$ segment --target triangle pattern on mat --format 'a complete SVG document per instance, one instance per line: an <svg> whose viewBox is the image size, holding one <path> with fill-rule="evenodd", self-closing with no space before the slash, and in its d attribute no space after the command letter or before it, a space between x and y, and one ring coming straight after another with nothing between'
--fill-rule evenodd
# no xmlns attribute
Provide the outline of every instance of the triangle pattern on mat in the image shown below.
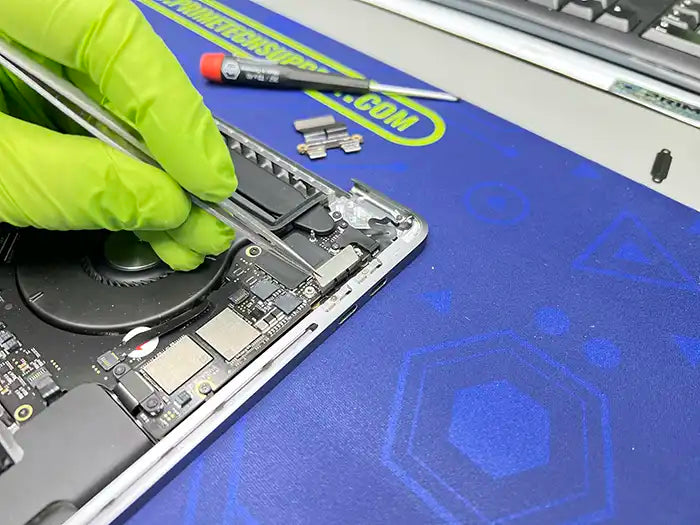
<svg viewBox="0 0 700 525"><path fill-rule="evenodd" d="M640 282L695 291L700 291L700 285L662 245L637 217L628 213L622 213L575 259L573 266L577 269Z"/></svg>

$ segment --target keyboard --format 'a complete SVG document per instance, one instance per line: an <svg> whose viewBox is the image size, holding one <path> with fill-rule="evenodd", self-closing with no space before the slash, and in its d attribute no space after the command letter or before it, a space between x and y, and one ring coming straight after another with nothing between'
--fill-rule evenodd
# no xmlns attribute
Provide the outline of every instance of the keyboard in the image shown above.
<svg viewBox="0 0 700 525"><path fill-rule="evenodd" d="M700 94L700 0L448 0L429 0L434 3L457 9L577 50L679 87L696 94Z"/></svg>

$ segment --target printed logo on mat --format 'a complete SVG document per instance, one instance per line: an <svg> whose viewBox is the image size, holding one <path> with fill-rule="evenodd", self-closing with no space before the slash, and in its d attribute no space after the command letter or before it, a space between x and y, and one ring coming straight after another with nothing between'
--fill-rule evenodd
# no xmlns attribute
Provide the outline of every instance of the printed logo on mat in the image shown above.
<svg viewBox="0 0 700 525"><path fill-rule="evenodd" d="M453 294L451 290L438 290L424 293L421 298L437 312L443 314L449 313L452 307Z"/></svg>
<svg viewBox="0 0 700 525"><path fill-rule="evenodd" d="M468 189L463 200L468 212L482 222L501 225L514 225L520 222L528 216L530 209L530 202L526 195L516 187L500 182L492 182L488 181L478 183Z"/></svg>
<svg viewBox="0 0 700 525"><path fill-rule="evenodd" d="M278 32L215 0L137 0L143 4L238 57L263 59L312 71L340 73L353 78L364 78L362 74ZM445 134L445 124L442 118L432 110L406 97L373 93L356 95L326 94L307 90L307 95L370 131L390 142L406 146L425 146L437 142Z"/></svg>
<svg viewBox="0 0 700 525"><path fill-rule="evenodd" d="M383 453L383 462L399 479L443 520L450 523L500 523L519 518L538 523L602 520L613 515L613 465L607 400L602 393L511 331L505 331L442 344L406 353L401 370Z"/></svg>

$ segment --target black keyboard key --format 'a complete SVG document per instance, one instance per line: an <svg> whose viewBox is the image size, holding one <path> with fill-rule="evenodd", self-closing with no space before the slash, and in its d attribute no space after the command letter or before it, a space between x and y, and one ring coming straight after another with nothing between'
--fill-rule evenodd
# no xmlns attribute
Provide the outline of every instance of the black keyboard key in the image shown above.
<svg viewBox="0 0 700 525"><path fill-rule="evenodd" d="M700 4L692 4L688 5L680 5L676 6L672 12L674 15L677 11L692 18L696 25L700 24Z"/></svg>
<svg viewBox="0 0 700 525"><path fill-rule="evenodd" d="M627 33L631 31L638 23L638 19L634 12L627 8L617 5L616 5L601 15L596 21L596 23L615 30Z"/></svg>
<svg viewBox="0 0 700 525"><path fill-rule="evenodd" d="M576 17L591 21L595 20L603 11L603 6L599 1L591 0L571 0L563 7L562 12Z"/></svg>
<svg viewBox="0 0 700 525"><path fill-rule="evenodd" d="M671 25L684 29L689 30L694 30L697 26L693 17L683 14L676 10L675 10L663 17L663 20L667 22Z"/></svg>
<svg viewBox="0 0 700 525"><path fill-rule="evenodd" d="M666 24L666 27L661 26L647 30L642 36L643 38L694 56L700 58L700 35L692 31L681 29L671 25Z"/></svg>
<svg viewBox="0 0 700 525"><path fill-rule="evenodd" d="M684 21L689 24L690 29L695 30L698 28L698 21L696 15L699 13L695 12L687 13L675 8L671 12L672 16L677 16L680 20Z"/></svg>
<svg viewBox="0 0 700 525"><path fill-rule="evenodd" d="M552 10L560 10L569 0L528 0L533 3L537 4Z"/></svg>

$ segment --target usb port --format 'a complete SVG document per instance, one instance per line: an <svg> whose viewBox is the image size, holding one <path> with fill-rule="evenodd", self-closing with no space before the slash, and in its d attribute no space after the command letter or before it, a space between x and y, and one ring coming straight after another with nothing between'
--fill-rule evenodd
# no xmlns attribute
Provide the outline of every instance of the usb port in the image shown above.
<svg viewBox="0 0 700 525"><path fill-rule="evenodd" d="M384 278L372 288L370 292L370 296L373 296L377 293L385 286L387 282L387 278Z"/></svg>
<svg viewBox="0 0 700 525"><path fill-rule="evenodd" d="M341 325L358 310L358 305L354 305L342 315L338 323L339 327Z"/></svg>

